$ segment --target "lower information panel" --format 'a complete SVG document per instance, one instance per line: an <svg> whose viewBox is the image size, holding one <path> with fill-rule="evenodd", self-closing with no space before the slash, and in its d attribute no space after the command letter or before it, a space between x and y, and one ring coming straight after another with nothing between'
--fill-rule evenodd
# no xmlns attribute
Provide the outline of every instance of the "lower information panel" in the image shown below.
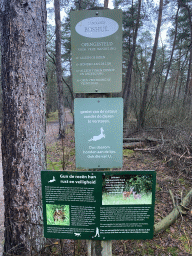
<svg viewBox="0 0 192 256"><path fill-rule="evenodd" d="M43 209L44 227L44 235L46 238L69 239L84 239L107 240L147 239L153 239L154 214L155 196L156 175L155 171L76 171L52 171L46 170L41 172L42 186Z"/></svg>

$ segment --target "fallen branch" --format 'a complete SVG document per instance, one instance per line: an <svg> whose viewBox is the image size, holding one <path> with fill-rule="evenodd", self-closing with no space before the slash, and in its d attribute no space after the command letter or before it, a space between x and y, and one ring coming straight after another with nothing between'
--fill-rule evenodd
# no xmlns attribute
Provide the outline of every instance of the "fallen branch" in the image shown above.
<svg viewBox="0 0 192 256"><path fill-rule="evenodd" d="M174 156L176 156L180 158L181 160L181 158L188 159L192 159L192 156L185 156L186 151L183 155L181 155L175 152L171 151L170 153Z"/></svg>
<svg viewBox="0 0 192 256"><path fill-rule="evenodd" d="M123 141L127 142L125 141L132 142L144 142L147 140L144 138L123 138Z"/></svg>
<svg viewBox="0 0 192 256"><path fill-rule="evenodd" d="M141 151L148 152L155 151L159 148L157 147L153 147L149 148L135 148L134 151Z"/></svg>
<svg viewBox="0 0 192 256"><path fill-rule="evenodd" d="M182 201L179 206L175 207L171 213L158 223L154 225L154 234L156 234L161 231L162 231L168 227L175 222L177 218L178 218L180 214L185 213L184 211L186 210L188 205L190 204L192 197L192 188Z"/></svg>
<svg viewBox="0 0 192 256"><path fill-rule="evenodd" d="M144 147L145 145L145 143L143 142L134 142L130 143L123 143L123 148L131 149L135 149L137 147Z"/></svg>

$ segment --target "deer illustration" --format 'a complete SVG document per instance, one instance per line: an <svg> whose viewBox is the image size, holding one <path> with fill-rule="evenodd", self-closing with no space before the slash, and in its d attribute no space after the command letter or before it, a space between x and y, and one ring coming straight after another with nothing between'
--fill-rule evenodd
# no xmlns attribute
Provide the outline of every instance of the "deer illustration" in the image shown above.
<svg viewBox="0 0 192 256"><path fill-rule="evenodd" d="M59 220L63 221L65 218L65 214L62 210L56 209L56 210L53 216L54 217L54 221L59 221Z"/></svg>
<svg viewBox="0 0 192 256"><path fill-rule="evenodd" d="M48 181L48 183L51 183L56 181L55 177L53 175L53 179Z"/></svg>
<svg viewBox="0 0 192 256"><path fill-rule="evenodd" d="M102 139L100 138L105 138L105 134L103 133L104 131L102 127L100 128L101 132L98 136L92 136L94 137L87 141L96 141Z"/></svg>
<svg viewBox="0 0 192 256"><path fill-rule="evenodd" d="M124 200L130 197L130 196L133 192L133 187L132 189L131 187L129 192L125 191L123 193L123 198Z"/></svg>
<svg viewBox="0 0 192 256"><path fill-rule="evenodd" d="M133 195L134 199L141 199L142 195L141 197L141 194L136 194L136 192L133 192Z"/></svg>
<svg viewBox="0 0 192 256"><path fill-rule="evenodd" d="M80 237L81 237L81 233L74 233L75 236Z"/></svg>

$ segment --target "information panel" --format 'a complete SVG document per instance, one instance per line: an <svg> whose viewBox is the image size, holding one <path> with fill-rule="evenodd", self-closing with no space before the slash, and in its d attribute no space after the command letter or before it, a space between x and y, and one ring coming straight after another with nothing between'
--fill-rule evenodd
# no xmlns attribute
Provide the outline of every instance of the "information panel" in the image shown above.
<svg viewBox="0 0 192 256"><path fill-rule="evenodd" d="M75 124L75 139L76 161L76 168L84 168L88 169L97 168L121 168L123 155L122 156L123 148L123 98L76 98L74 102Z"/></svg>
<svg viewBox="0 0 192 256"><path fill-rule="evenodd" d="M91 239L102 240L153 239L154 214L155 192L156 175L154 171L109 171L105 172L97 171L93 172L87 171L82 172L78 171L41 171L42 183L43 208L44 226L44 236L47 238L70 239Z"/></svg>
<svg viewBox="0 0 192 256"><path fill-rule="evenodd" d="M72 67L73 89L74 93L97 93L120 92L122 88L122 11L117 9L115 10L90 10L72 11L70 15L71 19L71 37L72 59Z"/></svg>

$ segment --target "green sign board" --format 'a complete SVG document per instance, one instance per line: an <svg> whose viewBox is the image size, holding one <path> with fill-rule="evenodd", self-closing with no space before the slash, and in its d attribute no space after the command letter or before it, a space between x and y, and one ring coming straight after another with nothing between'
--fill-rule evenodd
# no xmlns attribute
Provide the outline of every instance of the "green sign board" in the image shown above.
<svg viewBox="0 0 192 256"><path fill-rule="evenodd" d="M156 176L155 171L109 171L105 172L97 171L93 172L89 171L80 172L78 171L41 171L42 183L43 208L44 226L44 236L47 238L70 239L120 240L135 239L153 239L155 191Z"/></svg>
<svg viewBox="0 0 192 256"><path fill-rule="evenodd" d="M71 37L72 61L73 92L77 93L97 93L120 92L122 88L122 11L117 9L115 10L93 10L71 11Z"/></svg>
<svg viewBox="0 0 192 256"><path fill-rule="evenodd" d="M122 168L123 135L123 98L76 98L74 102L75 124L75 140L76 162L76 168L84 168L88 169L97 168Z"/></svg>

